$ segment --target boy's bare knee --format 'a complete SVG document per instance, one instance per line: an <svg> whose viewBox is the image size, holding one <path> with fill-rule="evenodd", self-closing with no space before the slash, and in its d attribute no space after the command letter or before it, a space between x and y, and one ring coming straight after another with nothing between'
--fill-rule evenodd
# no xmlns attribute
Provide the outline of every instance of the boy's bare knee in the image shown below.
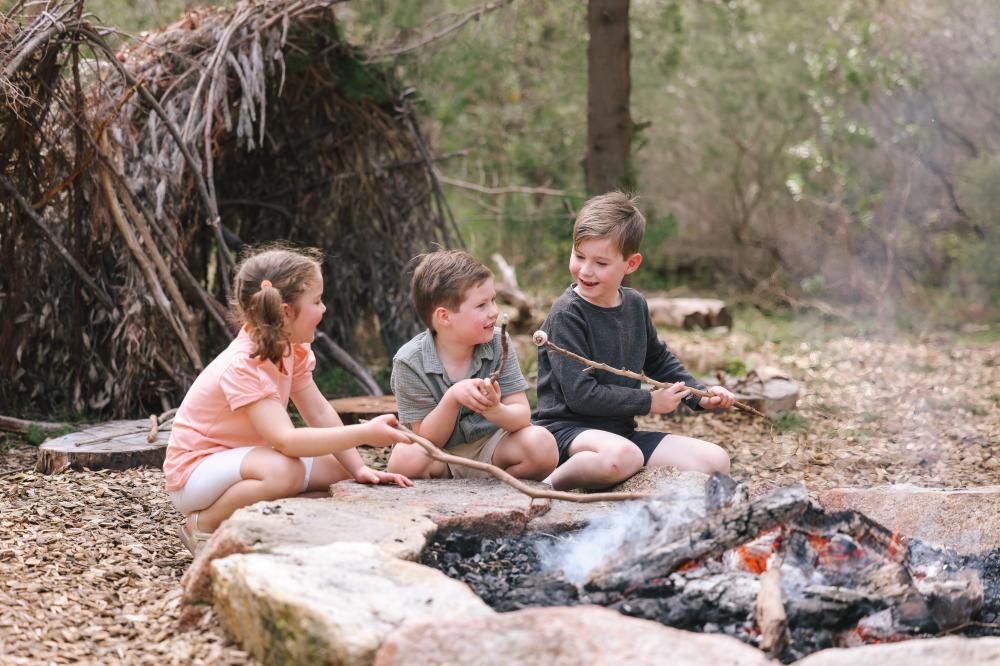
<svg viewBox="0 0 1000 666"><path fill-rule="evenodd" d="M719 473L729 477L731 469L730 457L726 451L717 445L713 445L701 456L699 461L701 469L697 470L708 474Z"/></svg>
<svg viewBox="0 0 1000 666"><path fill-rule="evenodd" d="M635 474L642 466L644 462L642 452L635 445L622 445L604 453L606 478L607 483L617 483Z"/></svg>

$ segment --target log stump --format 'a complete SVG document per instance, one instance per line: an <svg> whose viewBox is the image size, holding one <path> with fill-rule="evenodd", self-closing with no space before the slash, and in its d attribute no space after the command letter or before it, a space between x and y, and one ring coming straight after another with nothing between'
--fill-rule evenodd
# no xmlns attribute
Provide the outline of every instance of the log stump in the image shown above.
<svg viewBox="0 0 1000 666"><path fill-rule="evenodd" d="M82 430L46 441L39 448L36 471L46 474L56 473L68 467L74 469L112 469L119 470L142 466L162 467L170 429L161 429L153 443L146 442L150 429L150 420L144 419L113 421L92 426Z"/></svg>
<svg viewBox="0 0 1000 666"><path fill-rule="evenodd" d="M745 378L730 378L720 377L720 383L733 392L738 400L769 416L785 411L795 410L800 390L797 383L776 368L761 367L751 371Z"/></svg>
<svg viewBox="0 0 1000 666"><path fill-rule="evenodd" d="M654 323L658 325L669 326L689 330L698 328L703 329L722 326L731 329L733 324L732 316L724 302L716 299L651 297L647 299L650 315Z"/></svg>
<svg viewBox="0 0 1000 666"><path fill-rule="evenodd" d="M335 399L329 401L346 425L356 424L362 419L369 419L382 414L397 414L397 406L395 397L390 395L370 396L350 397Z"/></svg>

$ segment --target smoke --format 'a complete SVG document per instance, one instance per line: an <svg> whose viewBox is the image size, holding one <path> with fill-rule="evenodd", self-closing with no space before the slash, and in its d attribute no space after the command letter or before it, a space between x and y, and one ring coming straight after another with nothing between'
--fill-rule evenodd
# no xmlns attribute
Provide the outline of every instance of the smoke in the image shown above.
<svg viewBox="0 0 1000 666"><path fill-rule="evenodd" d="M558 541L539 543L536 548L542 571L560 571L565 579L579 586L589 579L591 573L614 556L628 553L631 546L644 543L659 531L670 530L689 523L705 514L705 498L702 494L694 496L674 497L664 500L626 502L614 511L594 517L584 529L566 535Z"/></svg>

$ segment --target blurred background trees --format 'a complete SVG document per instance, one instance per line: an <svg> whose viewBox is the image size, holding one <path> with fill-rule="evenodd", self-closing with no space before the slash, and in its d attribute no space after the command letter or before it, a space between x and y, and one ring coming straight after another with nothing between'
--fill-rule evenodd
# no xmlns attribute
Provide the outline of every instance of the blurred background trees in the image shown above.
<svg viewBox="0 0 1000 666"><path fill-rule="evenodd" d="M1000 249L1000 161L996 150L1000 137L1000 5L989 0L846 0L806 4L783 0L634 0L628 3L631 53L630 174L650 219L644 266L632 284L645 289L685 289L768 305L819 303L828 311L869 313L892 323L996 317L1000 280L994 260ZM418 91L432 142L449 198L470 249L484 260L497 250L516 266L523 287L550 294L563 287L573 213L587 196L588 4L517 0L395 60L401 76ZM337 6L356 44L415 43L435 33L453 17L484 4L476 0L374 0ZM103 19L133 32L163 24L187 6L180 0L141 3L96 0L88 6Z"/></svg>

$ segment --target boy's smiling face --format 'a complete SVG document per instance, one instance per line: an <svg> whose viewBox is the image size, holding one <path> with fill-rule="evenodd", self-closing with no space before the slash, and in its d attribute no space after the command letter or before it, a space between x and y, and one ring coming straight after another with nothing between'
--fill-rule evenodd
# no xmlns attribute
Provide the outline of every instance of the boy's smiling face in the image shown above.
<svg viewBox="0 0 1000 666"><path fill-rule="evenodd" d="M499 315L499 309L496 303L496 292L493 279L488 278L468 290L457 311L452 311L440 306L435 312L435 329L439 334L443 333L451 339L470 345L474 345L492 341L494 334L494 327Z"/></svg>
<svg viewBox="0 0 1000 666"><path fill-rule="evenodd" d="M581 241L573 250L570 259L569 267L571 275L576 284L575 292L589 302L600 307L614 307L620 303L619 288L624 277L637 269L643 258L637 252L626 259L610 238L593 238Z"/></svg>

